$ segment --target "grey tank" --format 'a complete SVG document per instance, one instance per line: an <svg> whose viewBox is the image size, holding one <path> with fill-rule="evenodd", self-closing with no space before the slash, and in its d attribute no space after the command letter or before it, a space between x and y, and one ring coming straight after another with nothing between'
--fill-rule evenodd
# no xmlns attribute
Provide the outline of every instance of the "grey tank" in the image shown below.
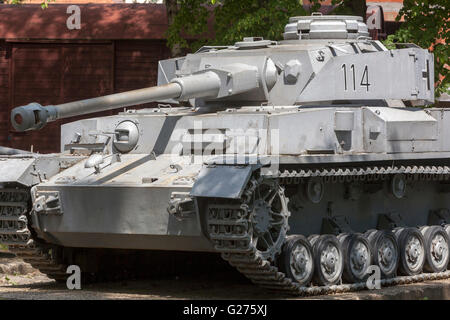
<svg viewBox="0 0 450 320"><path fill-rule="evenodd" d="M380 42L369 39L367 28L359 16L323 16L315 14L307 17L292 17L286 26L283 41L278 42L251 37L229 46L203 47L196 53L159 62L158 86L58 105L44 106L35 103L15 108L11 115L12 124L17 131L36 130L57 119L123 107L118 115L81 120L61 125L61 152L56 154L35 154L12 149L0 149L0 240L18 255L55 279L64 281L67 264L78 264L85 273L96 274L101 257L85 256L86 250L153 250L221 253L221 257L258 285L295 294L312 294L363 289L372 265L379 268L383 284L389 285L449 276L450 140L450 110L413 107L434 103L433 54L412 44L390 51ZM126 107L158 101L158 108L133 110Z"/></svg>

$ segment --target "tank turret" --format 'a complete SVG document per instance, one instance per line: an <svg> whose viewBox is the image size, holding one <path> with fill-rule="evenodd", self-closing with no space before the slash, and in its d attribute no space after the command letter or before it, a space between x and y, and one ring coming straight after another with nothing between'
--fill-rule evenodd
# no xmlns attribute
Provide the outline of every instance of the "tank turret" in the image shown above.
<svg viewBox="0 0 450 320"><path fill-rule="evenodd" d="M231 46L203 47L197 52L183 57L159 61L158 86L57 105L44 107L37 103L15 108L12 112L11 119L14 128L19 131L40 129L48 122L63 118L169 99L173 102L189 101L193 107L201 107L215 111L219 108L236 108L259 105L284 105L282 106L354 103L372 105L381 101L392 100L420 101L425 104L434 102L433 77L433 55L416 46L395 50L387 50L381 42L372 40L368 37L367 27L359 16L330 16L314 15L307 17L292 17L285 28L284 41L276 42L255 37L247 37Z"/></svg>

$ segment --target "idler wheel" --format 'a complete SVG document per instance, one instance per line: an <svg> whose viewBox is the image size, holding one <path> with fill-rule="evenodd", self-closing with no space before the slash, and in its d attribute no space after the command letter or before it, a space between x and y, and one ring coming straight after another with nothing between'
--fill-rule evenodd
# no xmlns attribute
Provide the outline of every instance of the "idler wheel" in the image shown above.
<svg viewBox="0 0 450 320"><path fill-rule="evenodd" d="M385 230L370 230L365 233L365 235L368 239L371 247L372 257L373 263L379 266L382 277L386 278L390 278L395 276L399 262L399 252L397 242L395 236L391 231Z"/></svg>
<svg viewBox="0 0 450 320"><path fill-rule="evenodd" d="M312 236L310 240L313 247L314 265L315 263L314 281L318 284L323 286L336 284L340 282L344 267L344 258L340 242L336 236L332 235L323 235L319 236Z"/></svg>
<svg viewBox="0 0 450 320"><path fill-rule="evenodd" d="M426 271L435 273L436 272L441 272L447 269L449 262L449 237L447 233L443 227L439 226L426 226L419 229L423 235L425 240L426 258L424 269Z"/></svg>
<svg viewBox="0 0 450 320"><path fill-rule="evenodd" d="M425 261L425 241L423 236L421 232L416 228L400 228L394 231L398 243L400 260L399 261L399 274L404 275L410 276L415 275L422 273L423 268Z"/></svg>
<svg viewBox="0 0 450 320"><path fill-rule="evenodd" d="M343 278L346 282L355 283L363 282L368 276L368 269L371 264L372 259L370 246L369 242L365 236L358 233L351 234L345 233L347 234L340 234L338 237L341 243L344 260L344 265Z"/></svg>
<svg viewBox="0 0 450 320"><path fill-rule="evenodd" d="M314 267L313 250L308 240L303 235L296 235L292 236L289 236L282 249L279 259L279 264L280 270L286 274L289 278L303 286L309 285L312 279L314 272Z"/></svg>

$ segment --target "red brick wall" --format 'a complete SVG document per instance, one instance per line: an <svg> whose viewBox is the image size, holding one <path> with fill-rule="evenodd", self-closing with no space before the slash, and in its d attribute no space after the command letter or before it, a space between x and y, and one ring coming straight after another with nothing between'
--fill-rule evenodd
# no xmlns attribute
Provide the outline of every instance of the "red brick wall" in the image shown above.
<svg viewBox="0 0 450 320"><path fill-rule="evenodd" d="M114 92L120 92L127 91L146 87L155 86L157 82L158 61L167 58L170 53L166 46L164 41L119 41L115 42L115 59ZM145 107L151 106L153 104L147 104Z"/></svg>
<svg viewBox="0 0 450 320"><path fill-rule="evenodd" d="M169 53L164 41L154 40L122 41L110 41L102 43L10 43L10 57L5 61L5 49L0 49L0 145L27 150L33 145L33 150L43 153L58 152L60 145L60 124L83 118L113 114L112 111L97 113L87 116L75 117L49 124L44 129L22 133L14 132L9 123L9 113L12 108L32 102L37 102L44 105L51 104L56 104L156 85L157 77L157 64L159 60L168 57ZM8 71L10 67L12 71L11 78Z"/></svg>
<svg viewBox="0 0 450 320"><path fill-rule="evenodd" d="M113 59L112 44L60 44L26 43L14 43L12 47L12 58L11 97L10 110L14 107L27 104L31 102L37 102L43 105L56 104L112 93ZM29 149L32 144L33 149L42 153L58 151L60 141L59 122L50 124L42 130L19 133L9 131L10 146L21 149ZM72 118L64 121L65 122L76 120Z"/></svg>
<svg viewBox="0 0 450 320"><path fill-rule="evenodd" d="M7 145L8 143L9 111L8 113L9 99L9 63L10 51L9 47L6 42L0 42L0 145Z"/></svg>

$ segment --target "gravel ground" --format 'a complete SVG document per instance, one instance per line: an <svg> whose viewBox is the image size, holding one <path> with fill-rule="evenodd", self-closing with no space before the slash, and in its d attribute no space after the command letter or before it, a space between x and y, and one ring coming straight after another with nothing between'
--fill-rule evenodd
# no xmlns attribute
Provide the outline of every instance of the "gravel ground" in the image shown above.
<svg viewBox="0 0 450 320"><path fill-rule="evenodd" d="M238 274L219 274L211 272L200 277L182 277L158 279L134 280L128 281L83 285L81 290L67 290L65 284L57 283L16 258L0 258L0 299L50 299L59 300L72 299L76 300L95 299L161 299L165 300L170 299L299 299L299 298L263 290L253 285ZM381 299L450 299L450 279L386 288L379 290L314 297L309 299L331 299L335 300L348 299L354 300Z"/></svg>

